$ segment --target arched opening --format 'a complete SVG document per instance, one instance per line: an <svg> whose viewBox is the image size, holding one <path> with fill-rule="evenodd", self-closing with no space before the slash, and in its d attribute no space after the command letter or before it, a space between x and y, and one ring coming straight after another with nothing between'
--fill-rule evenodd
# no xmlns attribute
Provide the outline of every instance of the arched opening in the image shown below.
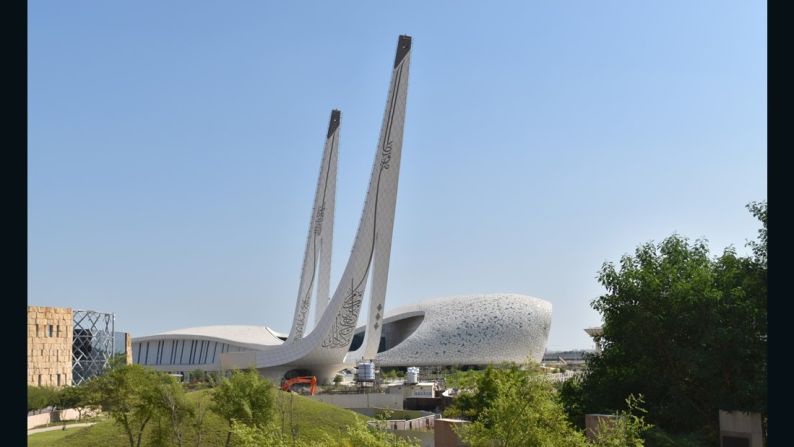
<svg viewBox="0 0 794 447"><path fill-rule="evenodd" d="M417 330L424 318L424 314L420 314L384 323L381 335L381 339L379 342L378 353L383 352L400 344ZM358 349L362 346L365 336L365 328L354 334L349 351L354 351Z"/></svg>

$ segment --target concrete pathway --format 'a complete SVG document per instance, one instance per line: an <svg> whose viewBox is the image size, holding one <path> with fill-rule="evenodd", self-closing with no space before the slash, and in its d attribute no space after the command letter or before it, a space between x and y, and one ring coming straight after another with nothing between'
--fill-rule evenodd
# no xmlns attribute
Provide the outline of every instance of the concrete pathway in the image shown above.
<svg viewBox="0 0 794 447"><path fill-rule="evenodd" d="M33 434L50 431L57 430L62 430L64 426L62 425L52 426L48 427L31 429L26 432L28 436ZM87 423L67 424L65 429L79 428L93 425L97 422Z"/></svg>

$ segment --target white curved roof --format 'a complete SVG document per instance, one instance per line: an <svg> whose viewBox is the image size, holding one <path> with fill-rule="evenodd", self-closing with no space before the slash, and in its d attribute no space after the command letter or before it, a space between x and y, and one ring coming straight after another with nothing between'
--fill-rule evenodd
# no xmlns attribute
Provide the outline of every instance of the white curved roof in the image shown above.
<svg viewBox="0 0 794 447"><path fill-rule="evenodd" d="M530 296L511 293L493 293L435 298L404 306L386 312L383 325L416 316L422 316L421 322L386 350L376 355L381 366L424 366L458 364L464 365L498 363L507 361L521 363L530 358L538 362L542 359L551 323L552 305L547 301ZM189 339L209 340L236 345L244 350L255 350L259 354L270 356L283 345L282 334L264 326L218 325L186 328L143 337L135 337L134 343L158 340ZM345 361L350 363L361 357L358 350L347 354ZM397 337L384 328L384 335ZM170 351L166 351L166 357L170 357ZM365 329L361 326L355 332Z"/></svg>
<svg viewBox="0 0 794 447"><path fill-rule="evenodd" d="M280 333L276 332L265 326L237 325L218 325L214 326L205 326L180 329L142 337L135 337L135 341L144 341L158 339L184 338L185 336L193 338L205 338L243 345L252 345L273 346L282 344L283 342L279 337Z"/></svg>
<svg viewBox="0 0 794 447"><path fill-rule="evenodd" d="M534 297L512 293L492 293L472 295L442 297L400 307L386 313L383 325L417 315L424 315L421 324L407 337L391 348L377 354L381 366L425 366L443 364L484 364L508 361L522 363L530 358L538 362L542 359L551 323L552 305L547 301ZM364 327L358 327L357 332L363 331Z"/></svg>

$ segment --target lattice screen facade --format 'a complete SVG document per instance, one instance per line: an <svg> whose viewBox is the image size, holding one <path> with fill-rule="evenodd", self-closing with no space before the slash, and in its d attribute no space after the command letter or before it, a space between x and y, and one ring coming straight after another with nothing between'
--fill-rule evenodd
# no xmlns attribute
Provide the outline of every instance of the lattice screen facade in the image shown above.
<svg viewBox="0 0 794 447"><path fill-rule="evenodd" d="M100 374L109 366L115 352L115 340L114 333L115 315L111 313L104 313L87 310L73 310L73 317L72 375L72 385L79 385L89 379Z"/></svg>

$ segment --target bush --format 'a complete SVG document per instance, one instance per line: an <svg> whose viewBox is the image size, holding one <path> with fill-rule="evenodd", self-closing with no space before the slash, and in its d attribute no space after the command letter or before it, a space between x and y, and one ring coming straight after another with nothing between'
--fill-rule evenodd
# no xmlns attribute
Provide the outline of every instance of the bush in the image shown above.
<svg viewBox="0 0 794 447"><path fill-rule="evenodd" d="M263 429L272 422L274 415L274 404L273 385L261 377L255 369L248 369L243 371L235 371L230 378L224 378L214 390L212 397L213 401L213 411L228 422L229 430L225 446L229 447L235 422L241 423L248 426Z"/></svg>
<svg viewBox="0 0 794 447"><path fill-rule="evenodd" d="M641 395L637 396L631 395L625 400L628 410L618 412L616 420L612 423L600 421L595 438L591 443L594 447L642 447L645 445L644 440L644 434L653 426L644 422L644 414L648 412L642 407L644 401Z"/></svg>
<svg viewBox="0 0 794 447"><path fill-rule="evenodd" d="M207 375L205 371L200 369L195 369L189 373L189 379L190 383L201 383L207 381Z"/></svg>
<svg viewBox="0 0 794 447"><path fill-rule="evenodd" d="M46 387L28 386L27 396L28 398L28 411L38 410L50 406L55 405L58 399L58 390L51 387Z"/></svg>
<svg viewBox="0 0 794 447"><path fill-rule="evenodd" d="M585 447L584 435L569 423L554 386L538 371L535 365L526 365L522 367L512 365L506 368L495 369L489 366L482 374L463 376L463 390L453 405L444 414L467 418L473 422L463 426L457 431L462 440L473 446L522 446L526 445L549 446Z"/></svg>

